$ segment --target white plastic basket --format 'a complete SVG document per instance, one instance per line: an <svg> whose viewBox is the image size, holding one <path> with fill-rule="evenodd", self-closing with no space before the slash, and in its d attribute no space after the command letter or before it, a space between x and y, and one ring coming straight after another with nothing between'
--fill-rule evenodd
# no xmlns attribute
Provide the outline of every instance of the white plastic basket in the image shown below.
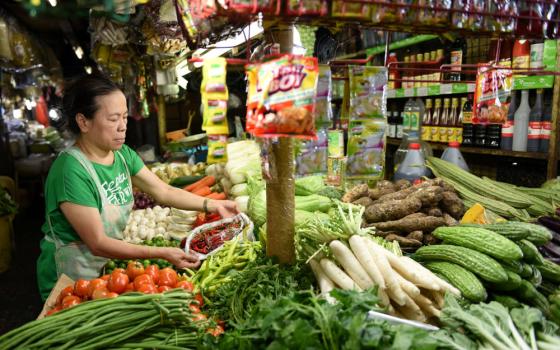
<svg viewBox="0 0 560 350"><path fill-rule="evenodd" d="M197 255L200 260L203 260L220 250L223 246L224 242L232 239L237 236L242 235L241 239L245 240L254 241L255 239L253 231L254 229L254 224L245 214L241 213L233 217L202 225L194 229L188 237L185 246L185 251L189 253L189 250ZM220 235L221 240L221 244L209 244L210 237L203 237L210 247L209 251L205 253L191 249L191 242L195 239L204 235L211 230L221 226L229 226L234 223L240 223L239 227L228 231L226 227L214 236Z"/></svg>

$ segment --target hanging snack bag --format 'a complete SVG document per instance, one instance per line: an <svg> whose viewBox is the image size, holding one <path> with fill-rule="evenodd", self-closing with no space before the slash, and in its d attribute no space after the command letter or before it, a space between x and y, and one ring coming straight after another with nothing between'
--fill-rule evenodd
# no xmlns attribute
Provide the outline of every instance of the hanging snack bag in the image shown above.
<svg viewBox="0 0 560 350"><path fill-rule="evenodd" d="M204 259L220 250L223 246L224 242L231 240L238 236L242 239L253 241L254 237L253 231L254 226L251 220L245 214L241 213L233 217L213 222L199 226L193 230L189 236L185 245L185 252L194 251L200 260Z"/></svg>
<svg viewBox="0 0 560 350"><path fill-rule="evenodd" d="M385 67L355 66L349 66L349 91L350 89L349 111L350 121L364 119L368 119L375 118L384 120L386 106L385 87L387 84L387 70Z"/></svg>
<svg viewBox="0 0 560 350"><path fill-rule="evenodd" d="M227 142L227 135L208 135L208 151L207 162L208 164L223 163L227 162L227 156L226 152Z"/></svg>
<svg viewBox="0 0 560 350"><path fill-rule="evenodd" d="M472 124L502 124L506 122L508 112L513 81L513 74L511 69L504 68L494 69L487 66L483 66L478 69L474 100L474 106L472 120Z"/></svg>
<svg viewBox="0 0 560 350"><path fill-rule="evenodd" d="M313 57L303 57L287 55L259 64L247 65L246 70L249 84L247 102L247 131L255 136L262 137L295 136L306 138L315 138L314 105L319 70L317 59Z"/></svg>
<svg viewBox="0 0 560 350"><path fill-rule="evenodd" d="M201 91L203 111L203 122L202 129L209 134L216 135L228 135L229 131L227 117L227 111L228 91L226 83L226 78L227 72L226 68L227 64L225 58L217 57L219 58L205 59L203 69L203 78L201 86Z"/></svg>
<svg viewBox="0 0 560 350"><path fill-rule="evenodd" d="M352 121L348 130L347 165L347 175L353 179L365 179L369 180L378 179L383 176L384 162L384 152L386 124L383 118L375 120L366 120Z"/></svg>
<svg viewBox="0 0 560 350"><path fill-rule="evenodd" d="M315 122L318 128L332 124L333 114L331 102L332 82L332 76L330 68L328 65L319 65L319 75L317 89L315 108Z"/></svg>
<svg viewBox="0 0 560 350"><path fill-rule="evenodd" d="M328 151L327 136L327 129L318 129L317 134L317 140L298 140L295 147L296 151L296 173L299 175L308 175L322 173L326 173L327 169L327 155Z"/></svg>

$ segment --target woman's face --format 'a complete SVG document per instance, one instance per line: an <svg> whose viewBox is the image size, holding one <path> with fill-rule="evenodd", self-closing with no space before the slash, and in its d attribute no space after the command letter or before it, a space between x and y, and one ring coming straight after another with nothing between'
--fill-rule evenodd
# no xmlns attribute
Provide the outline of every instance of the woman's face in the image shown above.
<svg viewBox="0 0 560 350"><path fill-rule="evenodd" d="M98 110L91 120L87 120L87 127L82 130L82 136L87 137L89 141L93 143L101 149L110 150L117 150L121 148L125 141L125 137L127 126L128 113L126 99L124 95L121 91L116 91L110 94L97 97Z"/></svg>

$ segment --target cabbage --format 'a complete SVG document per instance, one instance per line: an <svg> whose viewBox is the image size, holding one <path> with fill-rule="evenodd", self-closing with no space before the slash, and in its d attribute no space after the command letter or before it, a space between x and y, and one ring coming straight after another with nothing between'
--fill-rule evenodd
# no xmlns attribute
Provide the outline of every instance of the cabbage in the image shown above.
<svg viewBox="0 0 560 350"><path fill-rule="evenodd" d="M250 196L248 208L248 214L251 219L255 224L257 226L261 226L266 223L266 215L267 211L266 202L266 190L262 189L256 194Z"/></svg>
<svg viewBox="0 0 560 350"><path fill-rule="evenodd" d="M229 193L232 197L247 196L248 194L248 186L246 183L242 183L240 184L234 185Z"/></svg>
<svg viewBox="0 0 560 350"><path fill-rule="evenodd" d="M228 161L228 162L225 168L226 173L230 180L234 184L238 184L246 182L248 177L256 177L260 179L262 177L261 168L261 162L259 157L258 159L248 160Z"/></svg>
<svg viewBox="0 0 560 350"><path fill-rule="evenodd" d="M300 178L295 180L295 194L297 195L304 196L308 195L315 194L320 191L325 187L323 177L319 175L314 175L312 176L308 176Z"/></svg>
<svg viewBox="0 0 560 350"><path fill-rule="evenodd" d="M318 195L311 195L307 196L295 196L295 209L302 210L310 212L314 212L318 211L323 212L328 212L331 207L333 203L330 198Z"/></svg>
<svg viewBox="0 0 560 350"><path fill-rule="evenodd" d="M316 219L318 219L322 221L328 221L330 218L330 216L324 213L318 212L310 212L296 209L295 212L295 226L296 228L300 227L310 221Z"/></svg>
<svg viewBox="0 0 560 350"><path fill-rule="evenodd" d="M246 213L248 212L248 206L250 197L248 196L240 196L235 198L235 201L237 204L239 211Z"/></svg>

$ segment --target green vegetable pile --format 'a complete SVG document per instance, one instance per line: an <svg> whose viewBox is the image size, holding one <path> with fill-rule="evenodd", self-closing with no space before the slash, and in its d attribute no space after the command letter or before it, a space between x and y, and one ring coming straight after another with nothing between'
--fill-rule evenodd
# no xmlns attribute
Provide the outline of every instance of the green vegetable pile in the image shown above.
<svg viewBox="0 0 560 350"><path fill-rule="evenodd" d="M162 237L158 236L150 240L146 240L141 243L141 245L157 247L180 247L180 242L176 240L167 240ZM104 267L104 274L109 274L116 268L121 268L126 269L128 264L131 260L112 259L108 261ZM167 267L174 268L173 264L169 263L167 260L161 259L146 259L142 260L137 260L142 263L145 268L150 265L157 265L161 269Z"/></svg>
<svg viewBox="0 0 560 350"><path fill-rule="evenodd" d="M294 291L278 298L266 297L255 305L246 319L236 324L234 329L227 332L218 342L207 338L204 348L209 349L402 349L436 349L439 343L425 330L406 325L395 324L376 319L368 318L368 312L372 310L379 311L377 293L373 290L362 292L335 290L330 294L338 301L334 304L330 304L308 289L307 291Z"/></svg>
<svg viewBox="0 0 560 350"><path fill-rule="evenodd" d="M17 206L16 204L7 191L1 186L0 187L0 217L3 216L16 214L17 210Z"/></svg>
<svg viewBox="0 0 560 350"><path fill-rule="evenodd" d="M540 310L526 306L510 309L497 302L484 303L472 305L463 309L453 297L447 296L446 305L440 319L445 329L435 333L434 337L447 347L455 349L479 349L516 350L534 350L538 349L549 350L560 348L560 337L558 337L558 326L546 320ZM456 332L464 329L464 333Z"/></svg>

